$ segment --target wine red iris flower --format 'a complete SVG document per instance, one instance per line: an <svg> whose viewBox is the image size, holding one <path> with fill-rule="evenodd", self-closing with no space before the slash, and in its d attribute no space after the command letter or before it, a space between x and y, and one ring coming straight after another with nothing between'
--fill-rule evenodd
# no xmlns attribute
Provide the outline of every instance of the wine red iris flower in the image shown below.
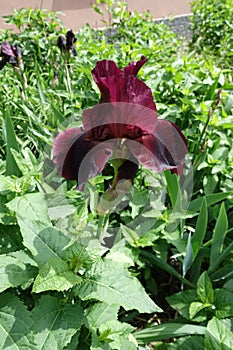
<svg viewBox="0 0 233 350"><path fill-rule="evenodd" d="M113 61L105 60L98 62L92 72L93 78L101 93L100 103L93 107L84 111L82 117L84 127L68 129L57 136L53 146L53 160L60 175L69 180L76 180L78 184L78 189L82 190L86 182L91 178L102 172L109 160L118 159L117 174L114 181L115 185L121 180L133 180L137 172L139 164L158 172L169 169L181 175L185 156L187 149L185 137L176 125L170 121L158 119L156 108L150 88L142 81L135 76L148 59L143 57L137 62L132 62L121 71Z"/></svg>

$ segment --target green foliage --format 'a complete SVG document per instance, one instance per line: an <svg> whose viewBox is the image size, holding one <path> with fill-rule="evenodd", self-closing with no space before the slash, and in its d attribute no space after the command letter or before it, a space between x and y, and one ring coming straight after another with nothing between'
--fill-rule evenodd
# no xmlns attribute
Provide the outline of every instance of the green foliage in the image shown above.
<svg viewBox="0 0 233 350"><path fill-rule="evenodd" d="M0 322L0 338L4 348L87 350L113 349L142 350L152 341L155 349L232 349L233 289L233 219L232 210L233 144L232 140L233 88L232 72L228 63L221 62L191 50L163 25L156 24L150 14L130 13L123 2L103 1L99 0L94 8L108 27L106 31L92 29L87 25L76 34L77 57L62 54L56 45L57 36L66 32L55 14L44 10L15 10L13 16L7 16L7 22L16 25L17 33L10 30L1 32L0 40L18 44L22 51L24 69L21 76L9 64L1 71L0 102L0 116L2 131L0 135ZM90 74L97 61L112 58L120 67L145 55L149 60L140 72L140 78L151 88L157 107L159 117L166 118L176 123L187 137L190 161L193 160L193 192L192 177L186 167L184 179L168 172L156 174L147 169L140 168L133 185L121 201L122 207L110 214L99 218L96 210L99 198L103 194L105 181L111 179L111 171L90 180L84 193L75 190L75 184L60 179L51 168L51 146L56 133L70 126L80 126L82 110L99 102L99 93ZM193 10L198 11L196 25L201 34L200 47L206 48L215 41L204 41L206 28L210 39L214 29L211 22L217 12L211 10L211 16L201 17L207 1L193 5ZM219 26L219 44L224 45L228 56L231 37L227 31L225 35ZM218 12L231 11L227 0ZM107 4L107 18L98 4ZM108 240L113 247L107 249ZM214 55L221 54L217 48Z"/></svg>
<svg viewBox="0 0 233 350"><path fill-rule="evenodd" d="M233 37L232 39L233 27L232 25L233 21L233 9L231 0L203 0L205 1L194 0L191 4L191 8L193 13L192 20L192 26L193 36L192 43L199 50L210 50L218 57L225 60L228 60L230 65L233 53Z"/></svg>

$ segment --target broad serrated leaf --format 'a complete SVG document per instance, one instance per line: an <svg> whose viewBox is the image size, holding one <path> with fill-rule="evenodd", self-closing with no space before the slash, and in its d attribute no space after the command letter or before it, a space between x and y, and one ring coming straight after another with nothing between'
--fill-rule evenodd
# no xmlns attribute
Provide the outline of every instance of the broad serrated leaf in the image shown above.
<svg viewBox="0 0 233 350"><path fill-rule="evenodd" d="M133 332L136 329L130 325L126 323L122 323L116 320L112 320L104 323L99 327L99 339L101 340L109 343L110 349L124 349L123 345L128 339L128 343L132 343L132 347L127 347L128 350L131 349L137 350L136 341L135 342L135 343L129 341L129 334Z"/></svg>
<svg viewBox="0 0 233 350"><path fill-rule="evenodd" d="M219 349L224 350L228 350L233 349L233 335L231 331L222 320L218 320L215 316L212 320L210 320L207 326L207 330L205 338L205 350L215 350Z"/></svg>
<svg viewBox="0 0 233 350"><path fill-rule="evenodd" d="M13 294L7 293L2 293L0 296L0 336L1 344L0 342L1 349L17 350L26 349L34 350L38 350L34 343L33 339L32 330L33 324L31 319L31 315L24 304Z"/></svg>
<svg viewBox="0 0 233 350"><path fill-rule="evenodd" d="M41 297L38 302L32 313L34 324L35 342L37 346L36 350L46 350L50 349L57 350L61 350L70 343L73 336L75 335L82 325L83 321L83 310L79 305L75 304L64 304L56 298L47 295Z"/></svg>
<svg viewBox="0 0 233 350"><path fill-rule="evenodd" d="M155 312L161 312L162 310L151 300L138 280L129 273L124 264L117 263L110 260L98 260L86 274L84 278L84 282L79 286L75 287L75 293L83 300L88 300L93 299L105 302L110 305L116 305L121 306L126 310L136 309L140 312L144 312L148 313Z"/></svg>
<svg viewBox="0 0 233 350"><path fill-rule="evenodd" d="M18 252L13 252L7 255L5 254L0 255L0 292L4 291L10 287L16 287L25 283L36 276L37 270L35 266L35 262L23 251L16 251Z"/></svg>
<svg viewBox="0 0 233 350"><path fill-rule="evenodd" d="M44 264L48 259L53 258L61 257L63 251L69 243L69 239L61 232L53 228L48 216L47 207L44 197L41 193L37 193L33 194L27 194L21 197L17 197L7 204L10 210L14 211L23 237L23 243L32 253L39 265Z"/></svg>
<svg viewBox="0 0 233 350"><path fill-rule="evenodd" d="M33 285L33 293L39 293L45 291L51 290L62 291L67 290L80 283L81 283L82 279L81 277L76 275L74 272L69 270L69 266L66 262L59 258L51 259L41 267Z"/></svg>
<svg viewBox="0 0 233 350"><path fill-rule="evenodd" d="M115 320L117 319L119 308L119 306L113 305L109 305L103 302L100 302L95 304L88 309L86 314L86 318L88 323L88 328L95 330L101 326L101 324L102 324L108 321Z"/></svg>

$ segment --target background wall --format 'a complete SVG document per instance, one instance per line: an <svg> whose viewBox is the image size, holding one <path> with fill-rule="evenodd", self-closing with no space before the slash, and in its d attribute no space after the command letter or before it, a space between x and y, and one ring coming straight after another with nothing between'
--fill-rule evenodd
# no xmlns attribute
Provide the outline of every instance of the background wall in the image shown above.
<svg viewBox="0 0 233 350"><path fill-rule="evenodd" d="M11 14L14 8L18 9L24 7L32 7L45 8L54 11L61 11L66 15L61 17L64 24L69 28L74 30L74 31L81 27L88 22L93 27L99 27L103 26L100 16L91 8L91 2L95 1L85 0L33 0L7 0L0 0L0 16ZM127 0L129 10L137 10L141 12L150 11L155 18L160 18L172 15L178 15L190 13L190 0L145 0L141 1L135 0ZM6 28L1 17L0 22L0 28Z"/></svg>

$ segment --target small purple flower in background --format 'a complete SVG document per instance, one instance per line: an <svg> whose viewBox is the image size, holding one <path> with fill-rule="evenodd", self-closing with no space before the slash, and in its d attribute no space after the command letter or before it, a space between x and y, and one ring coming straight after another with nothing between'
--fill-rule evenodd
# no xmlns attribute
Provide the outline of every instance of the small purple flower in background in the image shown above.
<svg viewBox="0 0 233 350"><path fill-rule="evenodd" d="M74 44L77 40L72 30L68 30L70 31L67 31L65 37L63 35L59 35L57 39L57 45L61 51L61 52L72 53L73 56L77 56L77 53L74 47Z"/></svg>
<svg viewBox="0 0 233 350"><path fill-rule="evenodd" d="M69 129L59 134L54 141L53 150L53 160L60 175L69 180L76 180L78 184L78 189L82 190L86 182L91 178L102 172L107 162L111 160L115 169L115 175L112 186L113 190L122 180L133 180L137 172L139 163L154 171L159 172L169 169L181 175L185 156L187 152L186 140L179 128L172 122L158 119L155 105L150 88L143 82L136 77L139 70L148 60L144 56L137 62L132 62L121 71L113 61L105 60L98 62L92 72L94 79L100 90L101 94L100 103L93 107L84 111L82 117L84 127Z"/></svg>
<svg viewBox="0 0 233 350"><path fill-rule="evenodd" d="M11 44L7 42L3 42L1 45L1 51L0 55L2 58L2 60L0 62L0 70L8 63L10 63L13 67L18 68L22 71L23 71L24 67L21 53L20 49L19 49L17 44L15 45L11 45Z"/></svg>

